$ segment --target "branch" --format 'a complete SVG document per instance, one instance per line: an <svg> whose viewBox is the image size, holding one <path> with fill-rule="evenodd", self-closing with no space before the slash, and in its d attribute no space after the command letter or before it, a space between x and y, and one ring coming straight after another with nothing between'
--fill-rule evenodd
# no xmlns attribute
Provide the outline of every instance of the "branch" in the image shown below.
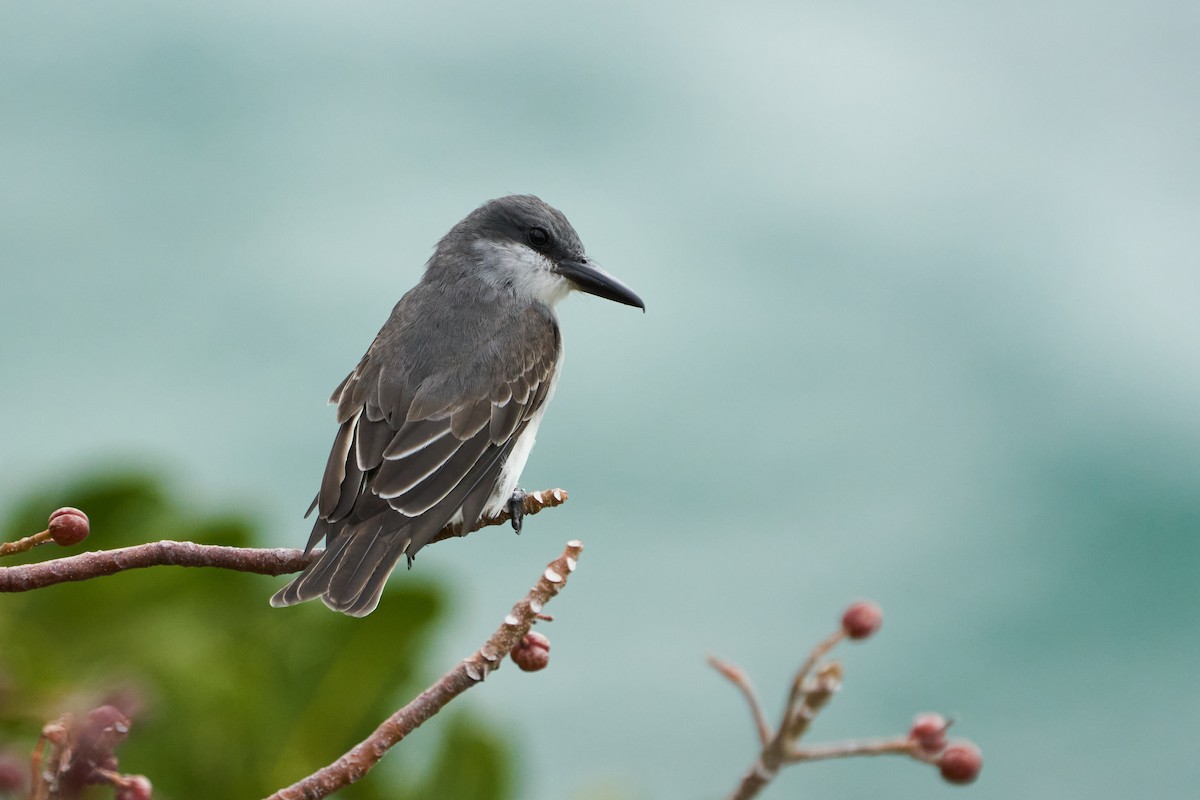
<svg viewBox="0 0 1200 800"><path fill-rule="evenodd" d="M229 547L168 540L110 550L93 551L43 562L0 569L0 592L22 592L66 582L87 580L132 569L166 565L190 567L213 567L269 575L279 575L300 571L310 560L301 550Z"/></svg>
<svg viewBox="0 0 1200 800"><path fill-rule="evenodd" d="M842 674L840 666L834 662L823 666L812 680L804 681L803 691L799 692L799 704L786 708L784 723L765 745L754 763L731 796L731 800L747 800L754 797L775 778L780 768L788 762L796 741L805 731L809 724L840 687Z"/></svg>
<svg viewBox="0 0 1200 800"><path fill-rule="evenodd" d="M708 663L729 680L741 691L749 706L759 737L761 745L766 746L772 738L772 732L767 720L756 691L748 677L742 669L709 654Z"/></svg>
<svg viewBox="0 0 1200 800"><path fill-rule="evenodd" d="M802 706L805 701L804 683L819 661L827 655L846 635L845 628L840 628L821 642L814 648L798 670L791 685L789 696L785 709L784 718L781 722L781 729L788 729L794 740L803 734L803 726L807 725L807 720L798 719L793 712Z"/></svg>
<svg viewBox="0 0 1200 800"><path fill-rule="evenodd" d="M482 647L444 675L435 683L381 724L373 733L334 762L294 784L275 793L267 800L318 800L360 779L380 760L385 753L461 693L483 681L489 673L499 668L501 660L526 636L545 604L563 588L570 573L574 570L583 545L577 541L570 541L559 558L550 563L526 597L516 603L510 613Z"/></svg>
<svg viewBox="0 0 1200 800"><path fill-rule="evenodd" d="M189 567L212 567L275 576L299 572L318 554L290 548L244 548L164 540L111 550L93 551L31 564L0 568L0 592L22 592L66 582L80 581L134 569L165 565ZM543 509L559 506L569 498L562 488L528 493L524 499L523 510L526 515L534 515ZM511 518L505 510L498 515L483 518L468 534L484 527L503 524ZM447 525L432 539L430 543L465 535L458 526ZM51 539L47 531L20 541L30 543L25 549Z"/></svg>
<svg viewBox="0 0 1200 800"><path fill-rule="evenodd" d="M35 547L53 540L51 531L48 529L13 542L8 542L0 543L0 557L27 551Z"/></svg>
<svg viewBox="0 0 1200 800"><path fill-rule="evenodd" d="M854 756L893 754L906 755L918 761L937 766L945 780L952 783L969 783L977 777L982 765L982 757L976 745L966 741L949 742L945 735L949 724L941 715L930 713L918 715L906 736L883 739L841 742L805 748L798 747L798 742L824 707L841 687L842 669L839 663L822 661L842 639L861 640L871 636L882 624L881 610L872 603L860 602L851 605L843 615L841 628L816 645L794 675L779 727L774 733L770 728L748 677L738 668L710 656L709 662L740 689L750 706L758 731L761 748L755 761L730 796L731 800L750 800L771 782L783 766L802 762Z"/></svg>
<svg viewBox="0 0 1200 800"><path fill-rule="evenodd" d="M884 739L839 742L805 748L798 748L787 754L787 761L791 763L870 755L907 755L923 760L919 742L909 735Z"/></svg>

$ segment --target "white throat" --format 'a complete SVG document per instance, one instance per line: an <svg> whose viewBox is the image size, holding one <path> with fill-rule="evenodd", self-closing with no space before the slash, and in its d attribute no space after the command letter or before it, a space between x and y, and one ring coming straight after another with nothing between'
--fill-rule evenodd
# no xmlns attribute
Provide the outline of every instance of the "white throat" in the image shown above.
<svg viewBox="0 0 1200 800"><path fill-rule="evenodd" d="M554 265L552 261L528 246L513 242L502 243L489 240L482 240L474 244L482 267L481 278L500 290L511 292L518 296L542 303L552 308L568 294L572 287L568 280L554 271Z"/></svg>

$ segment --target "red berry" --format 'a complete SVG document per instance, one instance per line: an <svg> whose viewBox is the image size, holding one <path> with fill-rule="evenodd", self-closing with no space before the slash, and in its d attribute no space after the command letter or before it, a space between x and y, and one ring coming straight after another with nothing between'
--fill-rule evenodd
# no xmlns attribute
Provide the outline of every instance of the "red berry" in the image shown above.
<svg viewBox="0 0 1200 800"><path fill-rule="evenodd" d="M879 606L869 601L860 601L849 606L844 613L842 619L842 627L849 638L857 640L866 638L878 630L882 623L882 612Z"/></svg>
<svg viewBox="0 0 1200 800"><path fill-rule="evenodd" d="M63 506L52 513L49 519L48 526L52 539L61 546L68 546L76 544L84 540L90 534L90 525L87 515L78 509Z"/></svg>
<svg viewBox="0 0 1200 800"><path fill-rule="evenodd" d="M129 719L121 710L111 705L102 705L88 712L81 732L81 736L91 735L96 736L103 736L115 743L124 739L127 735L131 724Z"/></svg>
<svg viewBox="0 0 1200 800"><path fill-rule="evenodd" d="M947 743L945 734L949 724L942 715L935 713L924 713L916 716L909 732L909 738L915 741L922 752L931 755L941 751Z"/></svg>
<svg viewBox="0 0 1200 800"><path fill-rule="evenodd" d="M958 784L967 784L972 782L977 778L982 767L982 755L980 750L972 743L964 741L957 741L946 747L938 761L942 777L948 782Z"/></svg>
<svg viewBox="0 0 1200 800"><path fill-rule="evenodd" d="M549 659L550 644L548 638L539 633L531 631L514 648L511 652L511 658L522 671L537 671L543 669L548 665Z"/></svg>
<svg viewBox="0 0 1200 800"><path fill-rule="evenodd" d="M118 709L110 705L104 705L90 710L75 732L75 749L74 758L80 765L87 764L89 770L93 767L106 765L109 758L114 758L113 748L127 737L130 727L130 719Z"/></svg>
<svg viewBox="0 0 1200 800"><path fill-rule="evenodd" d="M85 785L107 781L97 770L115 767L117 762L112 749L128 736L130 724L128 717L112 705L101 705L89 711L83 718L71 724L69 758L60 768L59 777L63 790L62 796L74 797L80 793Z"/></svg>
<svg viewBox="0 0 1200 800"><path fill-rule="evenodd" d="M24 790L29 772L28 757L23 760L10 753L2 753L0 757L0 796L14 795Z"/></svg>

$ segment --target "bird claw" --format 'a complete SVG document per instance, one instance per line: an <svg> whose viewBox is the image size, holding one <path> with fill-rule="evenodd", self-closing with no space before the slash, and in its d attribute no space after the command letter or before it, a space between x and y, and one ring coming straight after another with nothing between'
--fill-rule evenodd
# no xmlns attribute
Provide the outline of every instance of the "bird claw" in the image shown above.
<svg viewBox="0 0 1200 800"><path fill-rule="evenodd" d="M520 534L522 527L524 514L523 503L527 493L517 487L513 492L508 502L508 509L512 526L515 533Z"/></svg>

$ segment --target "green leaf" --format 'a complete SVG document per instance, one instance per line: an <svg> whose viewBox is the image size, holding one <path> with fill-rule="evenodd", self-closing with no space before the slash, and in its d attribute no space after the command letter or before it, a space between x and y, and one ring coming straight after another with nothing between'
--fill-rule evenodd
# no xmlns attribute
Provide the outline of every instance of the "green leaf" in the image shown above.
<svg viewBox="0 0 1200 800"><path fill-rule="evenodd" d="M155 797L260 798L334 760L396 710L388 701L416 695L440 670L422 662L445 606L442 590L407 573L394 579L377 611L363 619L344 617L313 603L286 609L271 609L266 598L286 580L215 569L156 567L0 597L0 710L0 734L28 753L42 725L66 711L82 712L103 701L134 709L132 734L118 750L122 771L146 774L155 783ZM252 520L226 512L208 515L191 511L152 474L124 471L87 476L52 489L36 491L18 504L3 529L11 539L41 530L50 511L61 505L77 506L90 515L92 534L80 548L104 549L166 538L239 545L253 545L259 538ZM440 738L430 778L423 782L374 773L338 795L344 798L511 797L510 754L501 740L461 713L429 721L420 733ZM67 552L47 544L22 560L53 558ZM382 785L390 777L406 786Z"/></svg>

